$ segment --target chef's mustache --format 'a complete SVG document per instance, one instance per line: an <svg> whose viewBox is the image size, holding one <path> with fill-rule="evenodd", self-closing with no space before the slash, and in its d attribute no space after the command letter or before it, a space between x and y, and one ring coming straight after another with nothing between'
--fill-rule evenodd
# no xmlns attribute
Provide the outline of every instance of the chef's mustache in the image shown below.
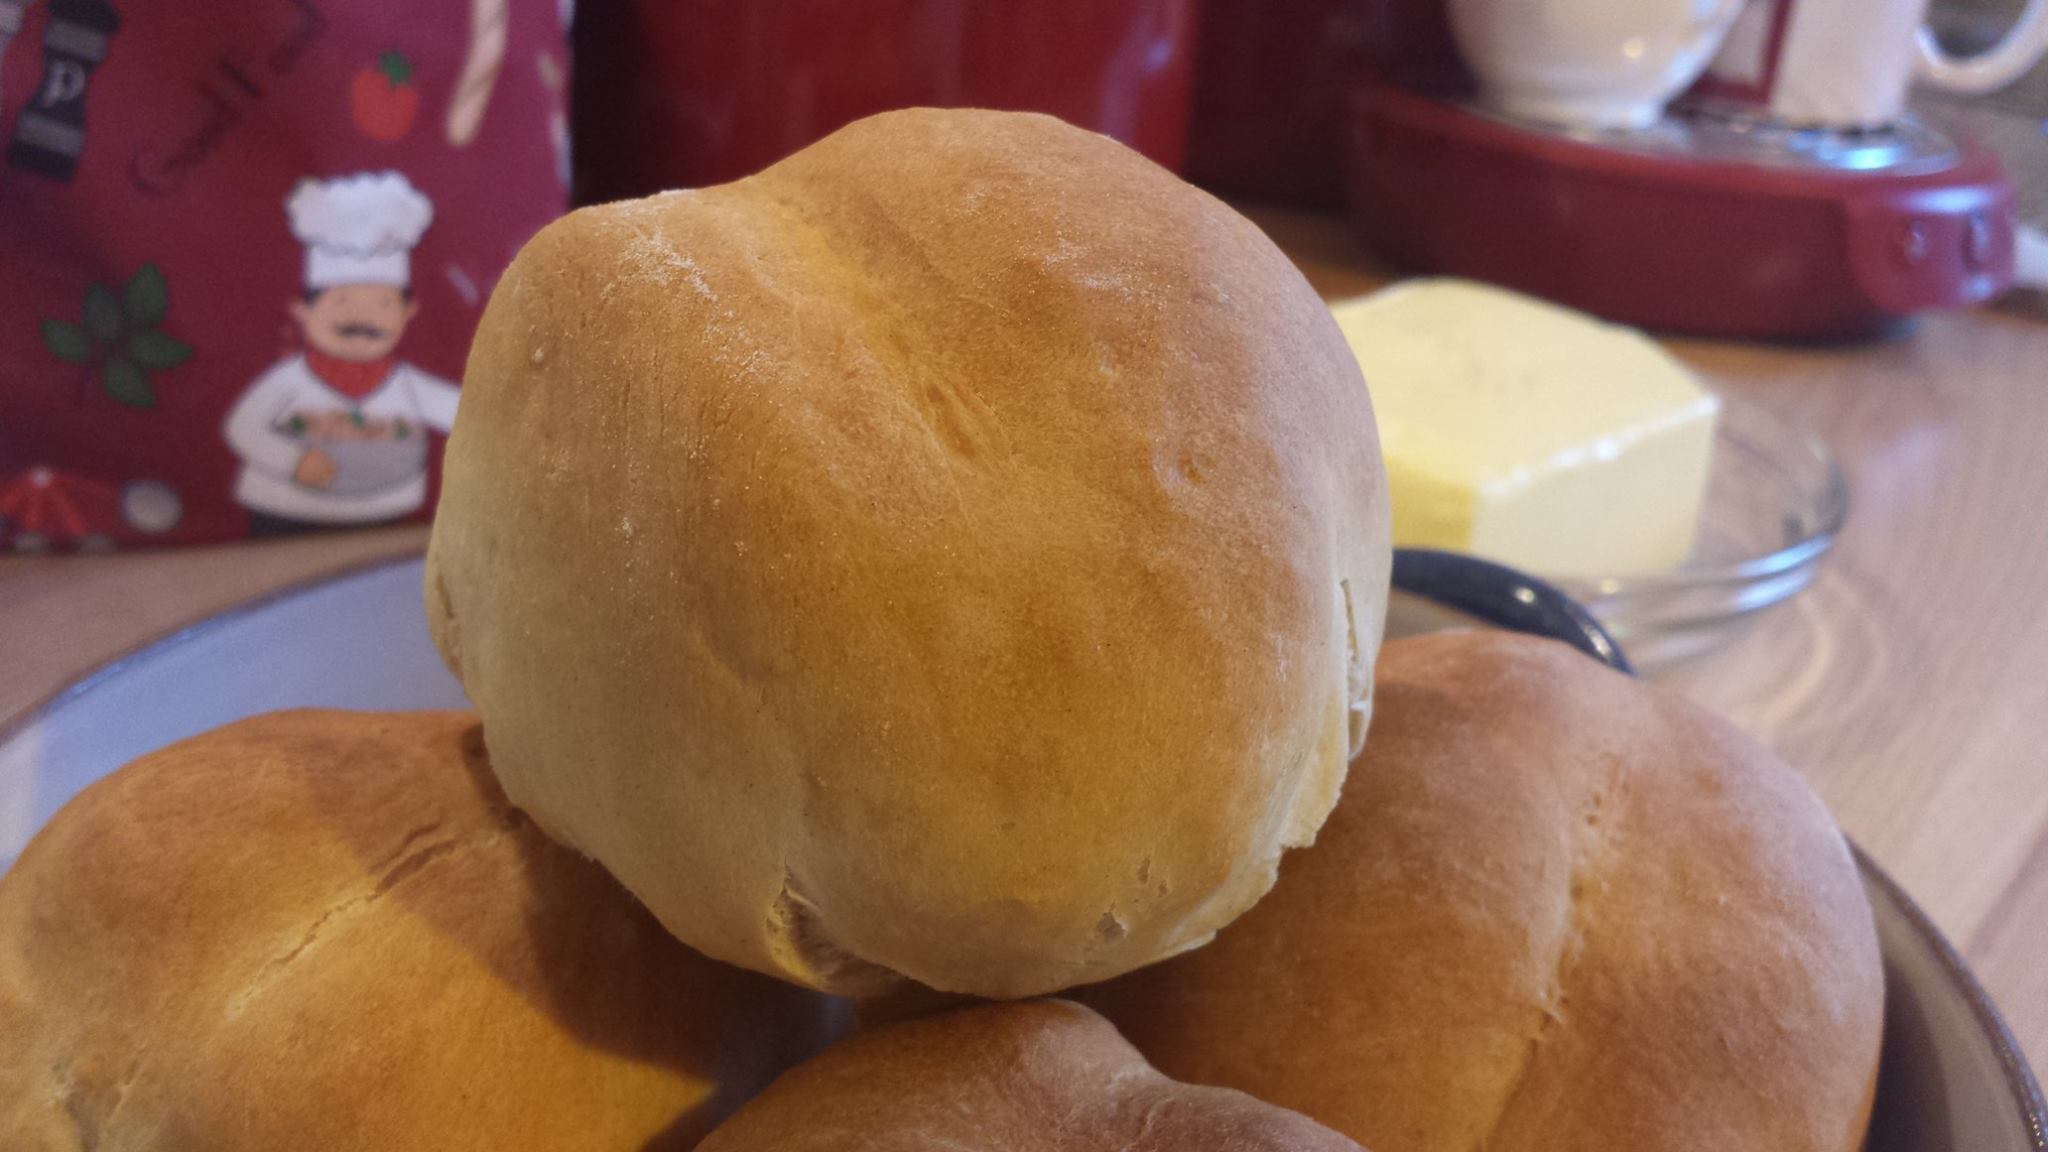
<svg viewBox="0 0 2048 1152"><path fill-rule="evenodd" d="M338 326L337 333L343 337L358 338L381 339L388 335L388 330L374 325L357 323L348 323Z"/></svg>

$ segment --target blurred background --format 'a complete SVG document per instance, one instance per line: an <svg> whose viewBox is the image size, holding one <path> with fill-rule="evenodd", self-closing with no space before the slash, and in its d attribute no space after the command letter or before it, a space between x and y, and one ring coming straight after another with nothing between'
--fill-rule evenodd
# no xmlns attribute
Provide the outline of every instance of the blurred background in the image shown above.
<svg viewBox="0 0 2048 1152"><path fill-rule="evenodd" d="M1538 7L1491 0L591 0L445 0L404 12L367 0L203 0L174 8L99 0L0 0L0 300L16 322L0 325L0 547L34 552L196 543L426 517L469 335L497 277L524 239L569 206L742 178L861 115L923 103L1039 110L1106 133L1241 205L1352 216L1363 256L1376 267L1485 279L1656 331L1760 339L1864 338L1923 312L1976 304L2006 293L2038 247L2019 221L2048 221L2048 77L2037 67L2003 90L1960 95L1924 85L1902 114L1912 31L1923 16L1952 50L2037 54L2048 32L2015 0L1882 0L1898 31L1839 76L1798 53L1854 8L1847 0L1562 0ZM1836 89L1862 112L1802 112L1727 77L1761 42L1783 92ZM349 402L294 422L272 419L296 396L334 393Z"/></svg>

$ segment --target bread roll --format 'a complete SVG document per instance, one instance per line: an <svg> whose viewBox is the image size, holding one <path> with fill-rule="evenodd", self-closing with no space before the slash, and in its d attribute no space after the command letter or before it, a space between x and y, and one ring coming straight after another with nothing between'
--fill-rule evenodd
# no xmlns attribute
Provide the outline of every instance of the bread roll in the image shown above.
<svg viewBox="0 0 2048 1152"><path fill-rule="evenodd" d="M1390 564L1384 479L1365 385L1329 312L1285 257L1247 220L1112 141L1038 115L917 109L862 120L747 181L574 212L533 239L497 286L476 335L429 557L428 610L437 643L481 711L505 790L550 832L605 864L687 944L718 958L833 992L872 994L906 977L949 991L1013 998L1107 977L1200 944L1268 890L1283 849L1311 841L1363 736Z"/></svg>
<svg viewBox="0 0 2048 1152"><path fill-rule="evenodd" d="M982 1006L863 1034L786 1074L703 1142L701 1152L1114 1152L1361 1152L1355 1144L1306 1118L1233 1091L1180 1084L1159 1075L1098 1015L1068 1001L1037 1001Z"/></svg>
<svg viewBox="0 0 2048 1152"><path fill-rule="evenodd" d="M1316 1118L1378 1152L1643 1152L1708 1149L1851 1152L1859 1148L1874 1088L1884 991L1872 918L1843 838L1795 773L1728 726L1672 694L1636 683L1554 642L1487 632L1394 641L1382 653L1372 740L1315 847L1289 857L1274 893L1203 950L1085 993L1168 1076L1239 1088Z"/></svg>
<svg viewBox="0 0 2048 1152"><path fill-rule="evenodd" d="M836 1014L824 998L698 957L676 942L598 867L551 843L506 804L489 773L474 716L297 712L251 719L149 755L83 791L36 837L0 884L0 1139L8 1152L226 1152L546 1149L609 1152L688 1148L751 1093L829 1038Z"/></svg>

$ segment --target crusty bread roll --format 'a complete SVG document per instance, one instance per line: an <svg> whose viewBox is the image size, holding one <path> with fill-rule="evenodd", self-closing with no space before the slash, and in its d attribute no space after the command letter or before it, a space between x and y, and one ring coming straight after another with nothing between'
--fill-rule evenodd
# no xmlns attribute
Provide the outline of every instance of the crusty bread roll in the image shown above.
<svg viewBox="0 0 2048 1152"><path fill-rule="evenodd" d="M1036 1001L981 1006L862 1034L787 1073L702 1142L701 1152L1178 1152L1360 1152L1356 1144L1306 1118L1232 1090L1181 1084L1160 1075L1099 1016L1069 1001Z"/></svg>
<svg viewBox="0 0 2048 1152"><path fill-rule="evenodd" d="M1289 857L1274 893L1203 950L1084 993L1168 1076L1242 1089L1320 1120L1377 1152L1642 1152L1708 1149L1851 1152L1859 1147L1874 1089L1884 990L1872 918L1843 838L1796 774L1728 726L1673 694L1633 682L1554 642L1488 632L1396 640L1383 650L1372 739L1315 847Z"/></svg>
<svg viewBox="0 0 2048 1152"><path fill-rule="evenodd" d="M755 1090L828 1039L837 1014L825 998L699 957L676 942L597 866L550 842L507 805L489 773L474 716L294 712L245 721L150 755L83 791L39 834L0 883L0 1146L12 1152L230 1152L550 1149L598 1152L686 1149Z"/></svg>
<svg viewBox="0 0 2048 1152"><path fill-rule="evenodd" d="M1367 393L1334 320L1289 261L1247 220L1112 141L1037 115L916 109L862 120L748 181L574 212L529 242L493 293L473 346L429 559L428 610L437 643L482 713L505 790L548 831L604 863L686 943L719 958L834 992L873 994L905 976L944 990L1013 998L1105 978L1199 944L1267 891L1284 848L1310 842L1363 735L1390 563L1384 481Z"/></svg>

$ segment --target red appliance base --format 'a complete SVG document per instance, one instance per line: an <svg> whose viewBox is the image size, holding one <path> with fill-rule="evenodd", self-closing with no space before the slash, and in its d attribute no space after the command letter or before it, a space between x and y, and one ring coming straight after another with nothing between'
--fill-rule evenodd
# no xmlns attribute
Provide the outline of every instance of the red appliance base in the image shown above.
<svg viewBox="0 0 2048 1152"><path fill-rule="evenodd" d="M1486 280L1623 322L1668 332L1749 338L1831 338L1879 331L1913 312L1979 303L2011 286L2016 223L2012 191L1994 155L1967 143L1938 165L1875 172L1764 164L1615 147L1495 119L1400 88L1373 84L1354 91L1350 116L1349 191L1353 221L1366 240L1386 257L1419 270Z"/></svg>

